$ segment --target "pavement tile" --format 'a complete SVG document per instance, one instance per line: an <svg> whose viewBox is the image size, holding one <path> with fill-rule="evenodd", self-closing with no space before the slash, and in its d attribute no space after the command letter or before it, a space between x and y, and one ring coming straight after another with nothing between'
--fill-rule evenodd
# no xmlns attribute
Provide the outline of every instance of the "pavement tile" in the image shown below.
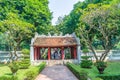
<svg viewBox="0 0 120 80"><path fill-rule="evenodd" d="M73 74L66 66L62 65L55 65L51 66L48 66L37 76L35 80L78 80Z"/></svg>

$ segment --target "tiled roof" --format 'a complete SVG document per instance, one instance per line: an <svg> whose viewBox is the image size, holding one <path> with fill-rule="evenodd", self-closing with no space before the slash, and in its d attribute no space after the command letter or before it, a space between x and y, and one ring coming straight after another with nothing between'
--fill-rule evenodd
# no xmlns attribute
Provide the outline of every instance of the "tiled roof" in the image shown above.
<svg viewBox="0 0 120 80"><path fill-rule="evenodd" d="M33 44L34 46L45 47L53 47L66 46L70 46L77 45L77 42L75 38L73 37L37 37Z"/></svg>

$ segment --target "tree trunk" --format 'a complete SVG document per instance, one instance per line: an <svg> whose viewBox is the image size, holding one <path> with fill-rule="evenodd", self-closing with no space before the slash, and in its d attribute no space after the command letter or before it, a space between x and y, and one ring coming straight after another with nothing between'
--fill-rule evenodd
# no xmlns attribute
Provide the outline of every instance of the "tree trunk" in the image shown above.
<svg viewBox="0 0 120 80"><path fill-rule="evenodd" d="M107 50L102 59L103 62L106 58L106 57L108 54L110 50L111 49Z"/></svg>
<svg viewBox="0 0 120 80"><path fill-rule="evenodd" d="M106 57L110 50L111 49L108 49L104 51L104 54L103 52L100 58L100 61L104 61Z"/></svg>
<svg viewBox="0 0 120 80"><path fill-rule="evenodd" d="M10 52L10 58L9 59L13 61L13 55L11 51Z"/></svg>
<svg viewBox="0 0 120 80"><path fill-rule="evenodd" d="M97 57L96 53L91 44L89 44L90 48L93 53L96 60L97 61L98 61L98 57Z"/></svg>
<svg viewBox="0 0 120 80"><path fill-rule="evenodd" d="M17 51L17 47L14 47L14 53L16 62L18 60L18 56L16 52Z"/></svg>

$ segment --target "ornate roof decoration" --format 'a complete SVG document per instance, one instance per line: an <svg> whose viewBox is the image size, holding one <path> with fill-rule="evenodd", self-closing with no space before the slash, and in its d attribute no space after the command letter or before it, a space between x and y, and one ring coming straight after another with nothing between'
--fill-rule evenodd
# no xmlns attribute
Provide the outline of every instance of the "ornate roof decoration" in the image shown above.
<svg viewBox="0 0 120 80"><path fill-rule="evenodd" d="M40 35L37 33L36 33L34 38L33 45L33 46L44 47L55 47L68 46L72 46L77 45L76 35L73 33L71 36L70 34L62 35L62 33L59 35L56 34L52 36L49 32L48 35L49 36L44 35Z"/></svg>

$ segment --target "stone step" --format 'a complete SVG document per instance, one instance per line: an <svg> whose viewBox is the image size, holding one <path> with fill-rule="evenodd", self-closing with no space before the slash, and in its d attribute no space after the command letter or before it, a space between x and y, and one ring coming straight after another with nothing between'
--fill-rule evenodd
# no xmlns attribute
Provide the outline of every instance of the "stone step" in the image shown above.
<svg viewBox="0 0 120 80"><path fill-rule="evenodd" d="M38 65L42 62L46 62L47 67L48 66L59 65L63 65L67 63L67 62L74 63L78 63L78 60L74 59L70 59L68 60L37 60L30 63L33 65Z"/></svg>
<svg viewBox="0 0 120 80"><path fill-rule="evenodd" d="M64 65L64 61L60 60L55 60L53 61L48 61L47 66L60 65Z"/></svg>

